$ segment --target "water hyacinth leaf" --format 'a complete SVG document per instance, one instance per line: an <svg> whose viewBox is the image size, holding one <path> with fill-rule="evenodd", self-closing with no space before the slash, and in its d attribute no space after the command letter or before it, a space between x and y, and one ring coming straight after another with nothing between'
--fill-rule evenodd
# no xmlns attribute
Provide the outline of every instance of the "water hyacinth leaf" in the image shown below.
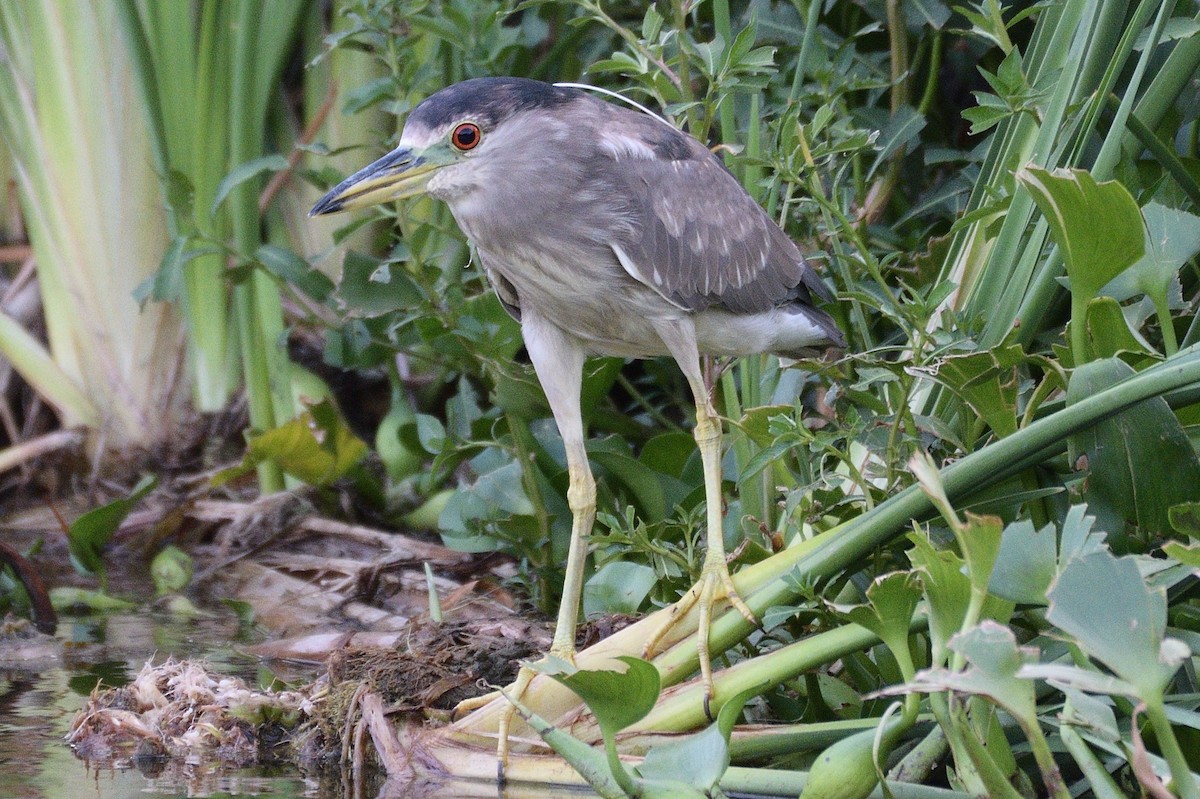
<svg viewBox="0 0 1200 799"><path fill-rule="evenodd" d="M194 570L194 565L191 557L184 551L173 545L167 545L152 560L150 566L150 574L155 585L156 591L159 595L178 592L186 588L192 577Z"/></svg>
<svg viewBox="0 0 1200 799"><path fill-rule="evenodd" d="M923 586L929 610L929 627L934 663L939 663L945 657L950 638L959 630L970 603L971 591L970 582L963 569L964 561L953 552L937 549L921 534L909 534L909 539L915 545L907 554L914 567L921 572Z"/></svg>
<svg viewBox="0 0 1200 799"><path fill-rule="evenodd" d="M1069 461L1085 478L1081 495L1093 509L1104 514L1101 526L1112 532L1122 532L1128 524L1158 535L1170 531L1169 508L1194 499L1196 487L1200 482L1200 464L1187 435L1164 398L1149 399L1068 439ZM1108 358L1079 366L1073 374L1067 390L1067 404L1072 405L1134 375L1134 369L1118 359Z"/></svg>
<svg viewBox="0 0 1200 799"><path fill-rule="evenodd" d="M610 771L609 762L604 753L556 727L523 704L518 696L506 695L524 721L557 753L573 767L603 799L627 799L627 794L620 786Z"/></svg>
<svg viewBox="0 0 1200 799"><path fill-rule="evenodd" d="M550 662L533 664L532 668L546 674L578 695L592 712L606 738L644 718L657 701L661 688L660 676L656 667L647 661L631 656L622 656L616 659L626 664L626 671L606 670L580 670L562 667L567 664Z"/></svg>
<svg viewBox="0 0 1200 799"><path fill-rule="evenodd" d="M1013 344L964 355L953 355L940 359L928 373L932 378L960 396L987 424L1000 438L1017 431L1017 399L1020 388L1021 373L1018 368L1029 360L1020 345Z"/></svg>
<svg viewBox="0 0 1200 799"><path fill-rule="evenodd" d="M1119 303L1111 297L1097 297L1088 304L1086 321L1088 337L1096 357L1102 359L1128 354L1143 356L1151 355L1151 349L1130 327Z"/></svg>
<svg viewBox="0 0 1200 799"><path fill-rule="evenodd" d="M367 455L367 445L350 430L329 400L322 400L283 425L249 439L246 460L255 464L268 460L278 463L285 472L310 485L325 485L344 476Z"/></svg>
<svg viewBox="0 0 1200 799"><path fill-rule="evenodd" d="M913 615L922 595L919 575L912 572L894 572L875 579L867 589L866 593L869 604L852 606L832 606L849 620L873 632L894 652L907 648L908 635Z"/></svg>
<svg viewBox="0 0 1200 799"><path fill-rule="evenodd" d="M1134 559L1130 557L1117 558L1104 549L1070 560L1048 593L1050 603L1046 619L1073 637L1087 654L1103 663L1122 679L1137 687L1142 696L1157 696L1180 665L1171 652L1163 649L1167 618L1165 591L1148 588L1143 580Z"/></svg>
<svg viewBox="0 0 1200 799"><path fill-rule="evenodd" d="M1073 296L1079 294L1085 303L1095 297L1104 286L1143 255L1145 238L1142 217L1135 200L1126 188L1116 180L1098 183L1088 171L1077 169L1057 169L1052 172L1038 167L1028 166L1017 172L1016 178L1026 186L1048 222L1055 241L1062 251Z"/></svg>
<svg viewBox="0 0 1200 799"><path fill-rule="evenodd" d="M1139 260L1104 287L1104 292L1120 300L1140 294L1150 297L1157 307L1161 303L1166 303L1170 288L1177 281L1180 268L1200 250L1200 217L1156 202L1150 202L1141 211L1145 224L1145 252Z"/></svg>
<svg viewBox="0 0 1200 799"><path fill-rule="evenodd" d="M1200 543L1196 543L1189 546L1184 545L1178 542L1169 542L1163 546L1163 551L1168 557L1173 559L1194 570L1200 570Z"/></svg>
<svg viewBox="0 0 1200 799"><path fill-rule="evenodd" d="M966 523L961 529L955 529L955 535L968 567L968 575L973 590L979 593L985 593L1000 547L1003 525L998 516L982 516L967 512Z"/></svg>
<svg viewBox="0 0 1200 799"><path fill-rule="evenodd" d="M648 785L656 783L682 783L699 790L701 795L711 795L730 763L729 738L746 702L766 689L766 684L743 691L722 705L714 722L701 731L651 748L638 771Z"/></svg>
<svg viewBox="0 0 1200 799"><path fill-rule="evenodd" d="M103 583L105 571L102 554L104 548L136 504L157 485L157 476L147 475L141 478L127 497L120 498L81 514L68 528L68 547L72 563L81 573L99 575Z"/></svg>
<svg viewBox="0 0 1200 799"><path fill-rule="evenodd" d="M1182 533L1193 539L1200 539L1200 502L1185 502L1172 506L1168 511L1168 517L1172 528L1177 532Z"/></svg>
<svg viewBox="0 0 1200 799"><path fill-rule="evenodd" d="M1001 537L1000 547L988 586L989 592L1019 604L1046 605L1046 593L1057 572L1057 535L1053 524L1048 524L1037 531L1029 520L1021 519L1006 526Z"/></svg>
<svg viewBox="0 0 1200 799"><path fill-rule="evenodd" d="M653 568L646 565L624 561L613 561L606 564L586 582L583 591L583 611L585 617L606 614L632 614L637 612L655 584L657 579Z"/></svg>

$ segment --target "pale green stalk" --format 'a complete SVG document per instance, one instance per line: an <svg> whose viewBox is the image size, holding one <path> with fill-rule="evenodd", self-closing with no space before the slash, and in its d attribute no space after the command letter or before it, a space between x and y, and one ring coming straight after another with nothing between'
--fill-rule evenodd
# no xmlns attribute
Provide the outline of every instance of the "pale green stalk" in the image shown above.
<svg viewBox="0 0 1200 799"><path fill-rule="evenodd" d="M7 61L0 70L0 127L17 163L22 202L37 262L51 352L60 369L96 407L99 426L109 445L148 444L169 434L179 409L178 321L172 307L159 305L139 309L133 291L156 270L168 240L152 159L137 154L149 151L147 120L129 110L138 100L112 6L44 1L0 5L0 22Z"/></svg>

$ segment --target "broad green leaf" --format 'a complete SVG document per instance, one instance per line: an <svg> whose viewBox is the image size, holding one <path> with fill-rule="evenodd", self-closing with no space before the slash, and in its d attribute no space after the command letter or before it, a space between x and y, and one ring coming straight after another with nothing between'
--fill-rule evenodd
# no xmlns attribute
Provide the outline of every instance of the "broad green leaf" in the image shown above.
<svg viewBox="0 0 1200 799"><path fill-rule="evenodd" d="M663 490L657 472L634 458L621 453L591 449L589 453L589 460L594 464L605 469L612 481L622 486L636 502L645 519L655 520L663 518L667 511Z"/></svg>
<svg viewBox="0 0 1200 799"><path fill-rule="evenodd" d="M1169 557L1177 561L1194 570L1200 569L1200 544L1193 544L1189 546L1184 545L1178 542L1169 542L1163 546L1163 552Z"/></svg>
<svg viewBox="0 0 1200 799"><path fill-rule="evenodd" d="M1104 532L1093 529L1096 520L1095 516L1087 515L1087 505L1073 505L1063 521L1060 539L1060 560L1065 563L1073 557L1079 556L1104 549Z"/></svg>
<svg viewBox="0 0 1200 799"><path fill-rule="evenodd" d="M922 573L922 581L929 611L929 627L934 665L939 664L946 655L951 637L959 631L970 603L971 591L970 581L965 573L965 562L953 552L935 549L925 536L912 533L908 537L914 546L907 554L914 567Z"/></svg>
<svg viewBox="0 0 1200 799"><path fill-rule="evenodd" d="M1200 539L1200 501L1188 501L1172 506L1168 511L1168 517L1172 528L1176 531L1184 534L1193 539Z"/></svg>
<svg viewBox="0 0 1200 799"><path fill-rule="evenodd" d="M588 706L605 736L609 737L642 719L653 708L661 689L660 673L653 664L633 656L620 656L617 660L626 664L626 671L604 670L576 670L566 673L551 664L533 664L533 668L548 675L577 694Z"/></svg>
<svg viewBox="0 0 1200 799"><path fill-rule="evenodd" d="M138 501L148 494L157 484L157 476L147 475L141 478L129 495L88 511L77 518L68 528L68 547L72 563L81 573L99 575L103 586L105 572L103 560L103 549Z"/></svg>
<svg viewBox="0 0 1200 799"><path fill-rule="evenodd" d="M274 245L264 245L255 250L254 259L272 274L281 279L296 286L303 293L316 301L323 301L334 291L334 284L325 274L314 268L305 260L288 249Z"/></svg>
<svg viewBox="0 0 1200 799"><path fill-rule="evenodd" d="M1000 438L1017 431L1017 402L1022 375L1019 367L1032 360L1017 343L963 355L953 355L942 358L927 372L931 377L960 395Z"/></svg>
<svg viewBox="0 0 1200 799"><path fill-rule="evenodd" d="M524 705L519 697L505 694L523 719L546 743L575 769L603 799L628 799L626 792L621 788L611 772L608 759L603 752L575 738L568 733L556 727Z"/></svg>
<svg viewBox="0 0 1200 799"><path fill-rule="evenodd" d="M718 712L716 721L701 731L654 747L648 751L642 764L637 770L648 786L655 783L682 783L698 790L700 795L707 796L718 784L730 763L729 738L747 700L765 691L766 684L747 689L724 703Z"/></svg>
<svg viewBox="0 0 1200 799"><path fill-rule="evenodd" d="M1039 530L1035 530L1032 522L1023 519L1006 525L1001 538L1000 547L991 576L988 591L1018 604L1046 604L1045 594L1057 572L1057 534L1053 525L1048 524Z"/></svg>
<svg viewBox="0 0 1200 799"><path fill-rule="evenodd" d="M246 455L240 465L220 472L214 479L214 483L220 484L247 473L264 461L274 461L283 471L309 485L317 486L326 485L348 474L366 455L368 450L366 444L357 438L341 418L330 400L326 399L311 406L294 418L280 426L259 434L249 436Z"/></svg>
<svg viewBox="0 0 1200 799"><path fill-rule="evenodd" d="M1134 559L1130 557L1117 558L1104 549L1074 559L1067 564L1048 593L1050 604L1046 615L1049 621L1074 638L1083 651L1103 663L1119 677L1135 686L1143 697L1159 695L1180 664L1164 645L1167 616L1165 591L1148 588L1143 580Z"/></svg>
<svg viewBox="0 0 1200 799"><path fill-rule="evenodd" d="M869 604L849 607L833 605L834 609L841 613L849 620L873 632L894 652L908 647L908 637L913 615L922 595L922 591L918 575L912 572L895 572L876 578L868 588L866 593Z"/></svg>
<svg viewBox="0 0 1200 799"><path fill-rule="evenodd" d="M1017 672L1026 663L1036 659L1037 649L1018 647L1015 636L1010 628L992 621L983 621L978 626L956 636L951 640L950 647L961 653L970 665L968 669L956 675L955 689L985 695L1003 707L1027 729L1037 725L1037 709L1033 681L1018 677Z"/></svg>
<svg viewBox="0 0 1200 799"><path fill-rule="evenodd" d="M995 516L981 516L967 512L966 523L962 528L954 531L968 568L968 576L973 589L978 593L985 593L1000 546L1003 527L1001 520Z"/></svg>
<svg viewBox="0 0 1200 799"><path fill-rule="evenodd" d="M603 614L632 614L638 612L645 598L654 587L657 579L653 568L645 565L626 561L611 561L599 570L586 582L583 591L583 611L585 618Z"/></svg>
<svg viewBox="0 0 1200 799"><path fill-rule="evenodd" d="M1151 297L1155 304L1165 303L1172 283L1176 281L1179 269L1200 250L1200 217L1152 201L1141 210L1145 223L1145 253L1139 260L1104 287L1105 292L1120 301L1140 293Z"/></svg>
<svg viewBox="0 0 1200 799"><path fill-rule="evenodd" d="M1184 430L1164 398L1150 398L1136 406L1069 438L1069 463L1085 478L1081 494L1094 511L1110 511L1101 526L1112 532L1122 532L1125 525L1133 525L1153 534L1168 533L1171 528L1168 514L1171 506L1194 500L1200 481L1200 464ZM1133 369L1118 359L1110 358L1082 365L1075 370L1068 385L1067 404L1072 405L1133 375Z"/></svg>
<svg viewBox="0 0 1200 799"><path fill-rule="evenodd" d="M337 297L343 305L343 312L352 317L371 317L394 311L418 307L422 300L421 291L400 264L386 262L355 251L348 251L344 259L342 276L337 289Z"/></svg>
<svg viewBox="0 0 1200 799"><path fill-rule="evenodd" d="M1133 197L1123 185L1115 181L1099 183L1084 169L1057 169L1052 172L1039 167L1027 166L1017 173L1016 178L1026 186L1048 222L1055 241L1062 251L1072 292L1080 294L1085 302L1094 297L1106 284L1141 257L1144 251L1144 228L1141 215Z"/></svg>
<svg viewBox="0 0 1200 799"><path fill-rule="evenodd" d="M1126 353L1138 355L1151 355L1151 350L1130 327L1118 302L1112 298L1102 296L1094 299L1088 303L1086 319L1088 337L1096 357L1101 359L1119 356Z"/></svg>

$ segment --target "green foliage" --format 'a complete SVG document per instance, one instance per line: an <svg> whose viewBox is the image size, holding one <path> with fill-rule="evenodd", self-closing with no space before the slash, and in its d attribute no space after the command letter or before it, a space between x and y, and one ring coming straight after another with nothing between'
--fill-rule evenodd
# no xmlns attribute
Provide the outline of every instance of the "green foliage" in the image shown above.
<svg viewBox="0 0 1200 799"><path fill-rule="evenodd" d="M104 548L136 504L157 486L157 478L152 475L145 475L126 497L122 497L88 511L77 518L70 526L67 532L68 545L72 563L81 574L98 576L102 587L106 584L106 573L103 557Z"/></svg>
<svg viewBox="0 0 1200 799"><path fill-rule="evenodd" d="M382 143L420 99L457 79L497 73L593 83L626 93L711 144L838 292L834 313L851 343L843 355L794 366L762 356L723 366L715 391L728 428L726 538L768 632L748 636L744 620L714 619L714 646L738 667L717 673L763 694L760 712L781 723L855 722L858 736L780 755L777 765L812 769L819 793L823 758L861 762L861 790L924 711L937 728L897 769L977 795L1015 796L1037 782L1056 797L1081 773L1071 792L1107 796L1146 780L1143 756L1184 795L1193 795L1173 730L1198 728L1188 697L1196 693L1194 551L1172 539L1196 535L1200 484L1195 442L1200 230L1195 188L1198 125L1186 89L1200 62L1197 28L1183 7L1161 2L972 3L728 2L617 5L586 0L493 6L459 0L346 0L325 43L332 59L349 51L373 59L374 71L337 97L335 115L375 115L377 134L351 142L319 139L309 150L365 164L354 145ZM521 357L521 341L443 205L416 199L331 233L340 280L322 259L295 255L279 240L237 248L235 281L270 280L318 318L342 320L326 331L326 361L344 369L383 368L392 379L391 407L376 438L393 507L463 551L512 553L531 601L552 611L570 529L564 453L537 381ZM600 511L584 605L588 613L633 612L671 603L697 575L703 485L689 426L687 388L670 364L589 361L582 390ZM659 699L659 680L680 681L690 666L676 651L649 668L574 677L599 726L604 755L531 715L531 723L605 795L729 789L725 766L685 780L684 754L654 750L637 772L616 761L617 740L633 748L639 725L684 718L696 729L696 703L677 711L687 690ZM188 191L168 192L187 208L223 207L278 161L251 155L187 204ZM320 427L317 464L288 471L318 484L348 474L359 450L337 427ZM1134 687L1095 636L1146 624L1128 657L1156 680ZM698 731L685 756L717 762L728 732ZM823 635L872 643L851 653L791 649ZM194 239L168 252L171 271L215 255ZM1154 741L1133 739L1134 697L1146 703ZM331 186L349 166L301 169L316 186ZM1057 670L1067 687L1033 691L1037 669ZM1130 614L1086 598L1108 589ZM890 694L906 694L901 719L888 717Z"/></svg>

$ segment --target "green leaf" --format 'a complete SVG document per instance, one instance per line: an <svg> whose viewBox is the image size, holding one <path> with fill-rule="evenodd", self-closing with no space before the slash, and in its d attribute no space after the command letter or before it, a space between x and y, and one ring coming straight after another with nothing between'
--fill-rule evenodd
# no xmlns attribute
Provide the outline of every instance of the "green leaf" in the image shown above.
<svg viewBox="0 0 1200 799"><path fill-rule="evenodd" d="M978 593L985 593L1000 546L1003 524L997 516L980 516L967 512L966 523L961 529L954 529L956 539L967 563L968 575L972 588Z"/></svg>
<svg viewBox="0 0 1200 799"><path fill-rule="evenodd" d="M1180 665L1174 657L1162 658L1167 618L1165 590L1150 588L1142 578L1134 557L1117 558L1104 549L1070 560L1048 593L1050 603L1046 619L1072 637L1087 654L1103 663L1119 677L1136 687L1141 696L1158 696Z"/></svg>
<svg viewBox="0 0 1200 799"><path fill-rule="evenodd" d="M1152 355L1151 350L1130 328L1119 303L1111 297L1102 296L1094 299L1088 303L1086 320L1088 336L1093 352L1098 359L1117 357L1123 354L1132 354L1142 356Z"/></svg>
<svg viewBox="0 0 1200 799"><path fill-rule="evenodd" d="M603 614L633 614L637 612L657 581L654 569L646 565L624 561L611 561L598 570L585 584L583 591L583 610L585 618Z"/></svg>
<svg viewBox="0 0 1200 799"><path fill-rule="evenodd" d="M396 263L388 263L352 250L346 253L341 280L338 286L337 295L346 314L353 317L372 317L398 310L418 307L422 301L422 293L402 266Z"/></svg>
<svg viewBox="0 0 1200 799"><path fill-rule="evenodd" d="M213 481L220 484L253 470L260 462L271 461L277 463L285 472L310 485L317 486L326 485L348 474L365 456L368 450L366 444L357 438L341 418L330 400L326 399L310 407L293 419L274 429L249 437L246 455L239 466L220 472Z"/></svg>
<svg viewBox="0 0 1200 799"><path fill-rule="evenodd" d="M922 581L929 611L929 627L934 663L938 663L945 657L951 637L959 631L970 603L971 591L970 582L964 571L964 561L953 552L937 550L923 535L913 533L908 536L915 546L906 553L913 564L922 574Z"/></svg>
<svg viewBox="0 0 1200 799"><path fill-rule="evenodd" d="M655 783L682 784L698 789L699 795L711 796L730 763L729 742L730 736L746 702L766 689L767 685L763 684L745 690L724 703L718 712L716 720L702 731L650 748L638 771L648 785Z"/></svg>
<svg viewBox="0 0 1200 799"><path fill-rule="evenodd" d="M114 597L102 591L96 591L66 586L59 586L49 590L49 597L54 608L59 611L66 611L80 607L85 607L95 611L123 611L137 607L136 603Z"/></svg>
<svg viewBox="0 0 1200 799"><path fill-rule="evenodd" d="M290 167L288 160L284 156L277 154L272 154L252 159L237 166L226 175L219 184L210 208L210 213L214 218L217 214L219 207L233 189L265 172L275 172L285 170Z"/></svg>
<svg viewBox="0 0 1200 799"><path fill-rule="evenodd" d="M869 604L850 607L834 605L833 607L851 621L873 632L894 652L908 645L908 637L913 615L923 594L918 575L912 572L894 572L876 578L868 588L866 593Z"/></svg>
<svg viewBox="0 0 1200 799"><path fill-rule="evenodd" d="M564 674L559 665L543 663L533 664L532 668L547 674L576 693L592 712L603 733L608 737L644 718L655 705L661 689L661 682L658 670L653 664L633 656L622 656L615 659L626 664L628 668L623 672L612 670L576 670Z"/></svg>
<svg viewBox="0 0 1200 799"><path fill-rule="evenodd" d="M1022 519L1006 525L1001 538L1000 547L988 586L988 591L1015 603L1044 605L1047 601L1045 594L1057 573L1057 534L1053 524L1048 524L1037 531L1029 520Z"/></svg>
<svg viewBox="0 0 1200 799"><path fill-rule="evenodd" d="M1168 517L1172 528L1176 531L1184 534L1193 539L1200 539L1200 502L1194 501L1189 501L1172 506L1168 511Z"/></svg>
<svg viewBox="0 0 1200 799"><path fill-rule="evenodd" d="M1140 211L1145 222L1145 252L1139 260L1105 286L1104 291L1120 301L1140 293L1155 298L1165 299L1172 282L1176 280L1179 269L1200 250L1200 217L1152 201Z"/></svg>
<svg viewBox="0 0 1200 799"><path fill-rule="evenodd" d="M150 573L155 585L156 590L159 595L178 592L186 588L192 577L194 570L194 565L191 557L186 553L174 545L167 545L152 560L150 566Z"/></svg>
<svg viewBox="0 0 1200 799"><path fill-rule="evenodd" d="M254 259L270 273L283 280L294 285L307 296L317 301L323 301L333 292L334 284L326 275L314 268L305 260L290 250L274 245L263 245L254 253Z"/></svg>
<svg viewBox="0 0 1200 799"><path fill-rule="evenodd" d="M1087 170L1057 169L1051 172L1039 167L1027 166L1017 173L1016 178L1026 186L1049 224L1053 237L1063 254L1072 293L1081 295L1084 302L1089 301L1110 281L1142 256L1145 236L1142 218L1135 200L1126 188L1116 180L1098 183Z"/></svg>
<svg viewBox="0 0 1200 799"><path fill-rule="evenodd" d="M1117 534L1128 524L1155 534L1169 533L1171 527L1168 514L1171 506L1194 500L1196 487L1200 482L1200 464L1184 430L1164 399L1159 397L1146 400L1136 406L1068 439L1069 463L1085 478L1081 494L1092 509L1108 515L1101 526ZM1067 392L1068 407L1132 376L1133 369L1118 359L1108 358L1079 366L1072 375Z"/></svg>
<svg viewBox="0 0 1200 799"><path fill-rule="evenodd" d="M613 480L623 486L635 500L645 519L654 520L663 518L667 511L663 489L657 472L630 456L615 452L592 449L589 452L589 459L592 463L605 469Z"/></svg>
<svg viewBox="0 0 1200 799"><path fill-rule="evenodd" d="M553 725L524 705L518 696L505 695L521 716L542 738L545 742L577 771L603 799L629 799L612 775L609 761L601 752Z"/></svg>
<svg viewBox="0 0 1200 799"><path fill-rule="evenodd" d="M962 355L953 355L942 358L928 372L932 378L945 385L961 397L989 426L1001 438L1017 431L1017 400L1021 385L1022 375L1021 367L1030 362L1039 363L1045 359L1027 356L1020 345L1014 344Z"/></svg>
<svg viewBox="0 0 1200 799"><path fill-rule="evenodd" d="M127 497L118 499L82 514L70 526L68 532L68 547L73 565L83 574L98 575L103 585L105 572L102 554L104 548L138 501L149 493L157 484L157 476L147 475L142 477Z"/></svg>

